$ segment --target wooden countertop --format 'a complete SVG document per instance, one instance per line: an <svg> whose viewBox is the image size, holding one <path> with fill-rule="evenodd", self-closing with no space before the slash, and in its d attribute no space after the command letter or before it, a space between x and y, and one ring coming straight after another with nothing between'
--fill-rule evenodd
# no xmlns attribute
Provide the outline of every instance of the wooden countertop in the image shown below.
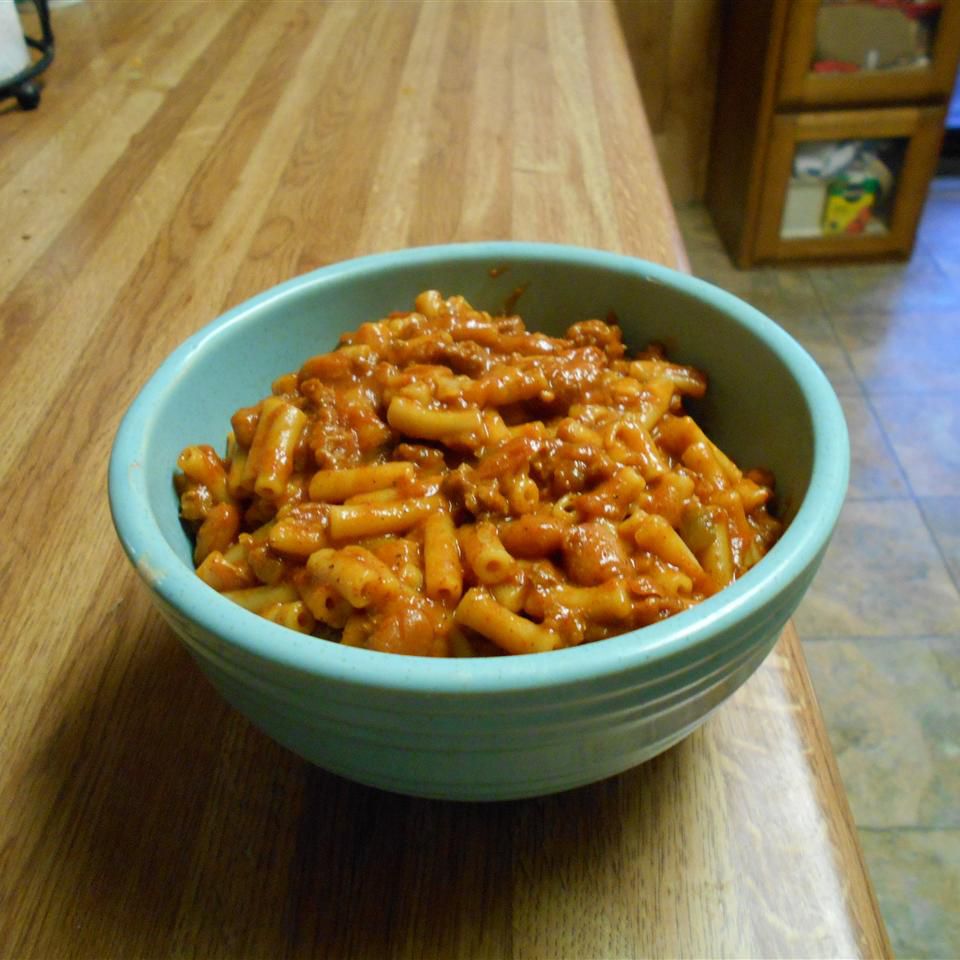
<svg viewBox="0 0 960 960"><path fill-rule="evenodd" d="M54 11L58 50L38 112L0 112L0 278L2 459L0 725L0 954L4 957L380 957L880 956L890 951L796 635L790 628L758 673L704 727L670 752L619 778L552 798L492 805L458 805L396 797L340 781L275 746L219 700L152 606L113 535L106 502L106 459L120 416L148 375L177 343L232 304L299 272L359 253L432 242L500 238L552 240L605 247L680 266L685 260L614 13L609 3L196 3L111 0Z"/></svg>

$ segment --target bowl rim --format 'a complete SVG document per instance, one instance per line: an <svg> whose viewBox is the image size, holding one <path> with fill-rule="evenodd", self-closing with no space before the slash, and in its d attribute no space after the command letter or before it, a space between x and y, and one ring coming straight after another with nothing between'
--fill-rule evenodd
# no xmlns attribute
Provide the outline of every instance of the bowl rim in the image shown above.
<svg viewBox="0 0 960 960"><path fill-rule="evenodd" d="M573 245L515 241L482 241L406 248L340 261L280 283L231 308L181 343L161 364L138 393L119 424L111 453L108 486L112 519L123 548L140 576L161 600L206 631L247 654L332 682L402 693L460 696L559 687L607 678L692 652L715 634L746 622L768 592L776 595L788 589L794 577L816 563L832 533L844 501L849 475L849 443L844 415L833 388L813 358L775 322L741 299L703 280L662 265L627 255ZM808 487L796 515L770 554L733 584L692 608L662 622L590 644L538 655L467 659L436 659L363 650L296 633L247 612L205 585L171 548L150 510L147 479L142 466L158 402L174 387L184 372L226 329L254 321L263 310L311 288L400 267L415 267L453 259L465 262L547 261L612 270L671 287L730 315L774 351L793 376L807 406L814 432L813 468Z"/></svg>

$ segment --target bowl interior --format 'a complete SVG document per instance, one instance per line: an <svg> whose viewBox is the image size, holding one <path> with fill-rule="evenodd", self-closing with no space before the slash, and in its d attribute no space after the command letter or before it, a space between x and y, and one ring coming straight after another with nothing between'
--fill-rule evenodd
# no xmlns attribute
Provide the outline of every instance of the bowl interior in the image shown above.
<svg viewBox="0 0 960 960"><path fill-rule="evenodd" d="M705 400L689 407L710 436L743 467L771 468L777 480L778 513L789 522L803 505L803 519L773 550L797 569L778 571L779 581L803 570L823 548L835 521L846 485L846 434L838 404L825 378L807 354L775 324L731 295L698 280L637 260L576 248L504 243L416 249L344 262L283 284L232 310L183 344L164 364L135 402L119 433L111 470L111 497L122 540L136 563L143 545L131 541L155 539L155 528L187 569L192 571L191 546L178 519L178 506L171 479L178 454L189 443L208 443L223 451L231 413L266 396L275 377L298 368L307 357L333 348L341 334L395 310L411 309L415 296L424 289L463 294L475 306L499 312L517 291L516 308L530 328L561 335L576 320L615 315L632 350L656 340L665 346L671 359L704 369L711 383ZM759 571L765 564L701 606L707 613L738 596L754 607L762 602ZM646 629L652 644L663 642L668 631L690 636L690 613L676 616L677 630L662 623ZM818 470L817 496L802 502ZM581 648L551 656L587 656ZM142 517L144 496L149 517Z"/></svg>
<svg viewBox="0 0 960 960"><path fill-rule="evenodd" d="M810 410L794 375L770 346L768 321L709 286L691 280L688 289L667 285L648 269L631 273L590 262L572 263L516 254L512 258L492 253L464 259L449 255L420 263L384 263L374 271L361 265L268 292L247 309L198 337L176 379L176 387L158 396L143 447L151 508L169 545L189 564L190 547L179 522L170 477L178 454L187 444L206 442L223 452L231 413L269 393L271 381L282 373L297 369L307 357L332 349L340 335L393 310L412 309L413 298L424 289L437 288L445 295L461 293L476 307L500 311L514 292L522 288L515 305L530 329L562 334L573 321L615 314L630 349L640 349L653 339L664 344L671 359L696 366L709 374L707 398L687 406L711 437L744 468L763 466L772 470L777 480L778 510L785 519L792 519L810 481L814 448ZM732 319L730 308L736 306L741 322ZM792 344L777 336L779 348Z"/></svg>

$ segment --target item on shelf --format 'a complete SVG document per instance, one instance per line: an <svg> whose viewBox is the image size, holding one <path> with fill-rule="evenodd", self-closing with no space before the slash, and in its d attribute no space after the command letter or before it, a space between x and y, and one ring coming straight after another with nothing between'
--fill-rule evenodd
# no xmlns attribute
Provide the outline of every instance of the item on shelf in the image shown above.
<svg viewBox="0 0 960 960"><path fill-rule="evenodd" d="M811 67L812 71L816 73L859 73L860 67L856 64L843 61L831 60L820 60L813 63Z"/></svg>
<svg viewBox="0 0 960 960"><path fill-rule="evenodd" d="M892 192L894 176L880 155L890 149L889 142L851 140L847 141L815 141L798 144L793 161L791 178L788 185L781 227L781 237L788 238L823 236L854 235L866 232L881 209L882 203Z"/></svg>
<svg viewBox="0 0 960 960"><path fill-rule="evenodd" d="M843 234L855 235L864 233L869 223L880 192L879 182L874 178L856 179L840 178L831 182L826 189L827 198L824 210L822 227L824 235L833 236Z"/></svg>
<svg viewBox="0 0 960 960"><path fill-rule="evenodd" d="M818 237L822 232L822 218L826 200L827 182L819 177L792 177L787 190L781 229L781 236L785 238Z"/></svg>
<svg viewBox="0 0 960 960"><path fill-rule="evenodd" d="M860 147L860 141L812 141L798 144L794 156L793 175L800 178L808 177L829 178L841 172L853 163Z"/></svg>
<svg viewBox="0 0 960 960"><path fill-rule="evenodd" d="M862 234L867 230L882 199L891 193L893 185L893 174L879 155L880 146L872 143L857 141L854 159L835 175L827 185L823 222L823 233L828 236L843 234L854 235Z"/></svg>

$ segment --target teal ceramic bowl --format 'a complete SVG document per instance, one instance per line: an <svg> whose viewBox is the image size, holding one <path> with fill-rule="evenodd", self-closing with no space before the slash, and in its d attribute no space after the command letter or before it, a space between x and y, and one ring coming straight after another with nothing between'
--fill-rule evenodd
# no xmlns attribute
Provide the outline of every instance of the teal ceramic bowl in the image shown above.
<svg viewBox="0 0 960 960"><path fill-rule="evenodd" d="M607 778L643 762L685 737L746 680L765 658L808 587L834 528L846 490L849 461L847 433L840 406L823 373L805 351L773 322L735 297L702 281L647 262L594 250L542 244L483 243L417 248L335 264L278 286L231 310L180 346L146 384L119 427L109 469L110 504L119 538L161 611L215 687L232 705L270 736L309 761L352 780L406 794L465 800L495 800L547 794ZM409 309L417 292L430 288L465 295L475 306L496 310L521 286L518 310L531 328L560 333L573 321L615 312L631 348L662 341L672 358L705 369L711 382L706 400L692 411L713 439L743 466L766 466L775 472L780 513L790 524L771 552L740 580L694 609L634 633L575 648L536 655L475 660L435 660L366 651L296 634L246 612L205 586L192 572L190 544L180 524L172 477L178 453L188 443L207 442L221 449L231 413L267 394L273 378L334 345L340 334L396 309Z"/></svg>

